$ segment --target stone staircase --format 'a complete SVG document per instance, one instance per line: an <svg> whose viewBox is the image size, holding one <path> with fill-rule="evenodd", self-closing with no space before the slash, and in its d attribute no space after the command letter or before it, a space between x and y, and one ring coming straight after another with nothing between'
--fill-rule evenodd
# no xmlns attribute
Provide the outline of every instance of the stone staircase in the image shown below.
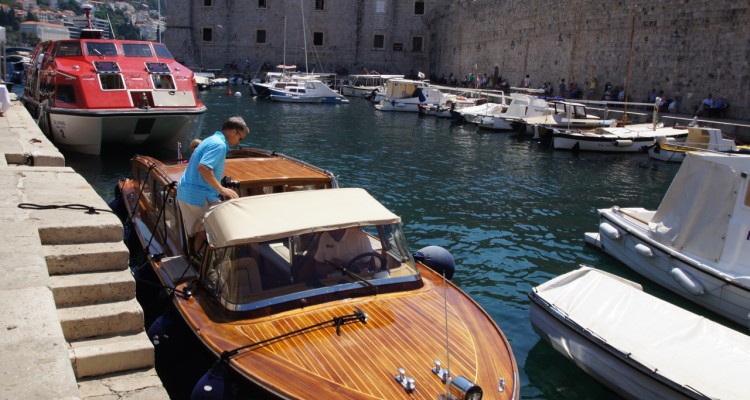
<svg viewBox="0 0 750 400"><path fill-rule="evenodd" d="M50 287L57 310L64 337L68 345L68 353L82 399L105 398L130 398L169 399L154 369L154 348L145 331L143 311L136 299L136 283L129 269L129 253L122 239L122 227L118 218L110 213L102 212L97 215L89 215L82 211L39 211L35 213L48 217L39 223L39 235L50 281ZM92 199L84 203L103 210L108 208L101 198Z"/></svg>

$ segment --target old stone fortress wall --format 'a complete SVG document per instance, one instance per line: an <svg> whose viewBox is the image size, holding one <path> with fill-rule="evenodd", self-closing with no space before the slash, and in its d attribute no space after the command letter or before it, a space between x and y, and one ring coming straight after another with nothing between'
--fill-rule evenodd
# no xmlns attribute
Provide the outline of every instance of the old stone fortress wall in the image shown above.
<svg viewBox="0 0 750 400"><path fill-rule="evenodd" d="M191 66L218 67L237 61L281 63L285 52L288 61L296 53L295 62L300 63L302 22L300 4L304 7L306 33L322 33L323 45L308 50L311 64L316 58L328 69L360 73L365 69L375 69L383 73L407 73L420 70L433 77L455 75L460 79L473 72L492 75L495 70L513 86L517 86L527 73L535 88L548 81L557 89L560 78L583 87L595 77L597 82L594 98L602 98L604 83L629 89L629 100L643 102L651 91L663 91L666 98L680 97L679 113L692 114L696 105L709 93L729 103L726 118L750 119L750 3L746 0L689 0L599 1L581 0L556 1L528 0L324 0L324 10L314 10L317 1L265 1L266 9L259 9L258 0L247 1L213 0L208 7L205 0L192 0L187 6L170 9L165 40L175 54ZM384 35L384 48L373 49L374 35ZM258 28L266 31L267 42L260 44L255 41ZM212 28L212 41L203 41L201 29ZM423 48L417 52L412 48L414 37L421 38ZM415 3L422 3L425 13L415 16Z"/></svg>

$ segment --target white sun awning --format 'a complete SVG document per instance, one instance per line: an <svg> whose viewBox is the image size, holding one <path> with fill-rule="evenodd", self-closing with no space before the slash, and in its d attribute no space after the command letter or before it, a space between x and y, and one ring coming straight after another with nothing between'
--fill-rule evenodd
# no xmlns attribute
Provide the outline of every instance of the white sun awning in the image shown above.
<svg viewBox="0 0 750 400"><path fill-rule="evenodd" d="M247 243L262 242L301 234L352 227L400 223L400 218L387 209L362 188L341 188L292 192L246 197L221 203L207 212L204 221L209 243L216 248Z"/></svg>

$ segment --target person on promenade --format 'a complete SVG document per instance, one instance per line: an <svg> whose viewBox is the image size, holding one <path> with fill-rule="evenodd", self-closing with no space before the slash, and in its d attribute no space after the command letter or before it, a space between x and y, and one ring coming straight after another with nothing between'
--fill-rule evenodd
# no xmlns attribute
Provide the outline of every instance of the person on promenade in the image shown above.
<svg viewBox="0 0 750 400"><path fill-rule="evenodd" d="M560 97L565 98L568 96L567 87L566 83L564 78L562 78L559 85L559 95Z"/></svg>
<svg viewBox="0 0 750 400"><path fill-rule="evenodd" d="M530 88L531 86L531 81L530 76L528 73L523 80L522 83L522 87L525 88Z"/></svg>
<svg viewBox="0 0 750 400"><path fill-rule="evenodd" d="M182 215L185 229L189 237L194 237L192 251L197 253L205 243L206 235L203 226L203 217L210 206L220 202L220 196L230 199L235 199L240 196L232 189L223 187L220 182L222 178L227 154L229 148L240 143L249 134L249 129L242 117L237 116L227 119L223 124L220 130L200 143L190 157L188 164L179 183L177 198Z"/></svg>

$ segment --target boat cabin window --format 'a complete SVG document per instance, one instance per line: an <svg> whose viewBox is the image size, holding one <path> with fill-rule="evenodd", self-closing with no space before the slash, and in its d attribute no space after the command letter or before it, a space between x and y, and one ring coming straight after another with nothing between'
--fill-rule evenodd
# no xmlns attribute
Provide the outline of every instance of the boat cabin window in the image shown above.
<svg viewBox="0 0 750 400"><path fill-rule="evenodd" d="M120 90L125 89L124 81L120 73L107 73L103 74L98 74L98 75L102 90Z"/></svg>
<svg viewBox="0 0 750 400"><path fill-rule="evenodd" d="M55 57L67 57L82 56L82 51L81 47L80 42L76 41L62 41L57 43L57 46L55 52Z"/></svg>
<svg viewBox="0 0 750 400"><path fill-rule="evenodd" d="M203 284L221 304L233 311L246 311L314 295L314 290L332 291L360 290L364 286L377 286L417 280L419 276L399 224L359 228L355 227L325 232L316 232L296 235L267 242L251 243L210 250L204 268ZM331 239L352 241L344 248L345 259L326 260L331 254Z"/></svg>
<svg viewBox="0 0 750 400"><path fill-rule="evenodd" d="M117 56L117 51L114 43L104 42L86 42L86 50L87 54L91 55L102 56Z"/></svg>
<svg viewBox="0 0 750 400"><path fill-rule="evenodd" d="M161 74L152 74L151 76L153 83L155 89L159 89L172 90L177 89L175 84L174 79L171 75Z"/></svg>
<svg viewBox="0 0 750 400"><path fill-rule="evenodd" d="M75 103L76 101L75 93L73 85L67 85L59 84L55 92L55 98L56 102L71 103Z"/></svg>
<svg viewBox="0 0 750 400"><path fill-rule="evenodd" d="M152 57L153 54L149 45L144 43L123 43L122 46L124 55L128 57Z"/></svg>
<svg viewBox="0 0 750 400"><path fill-rule="evenodd" d="M154 51L155 51L158 58L161 58L174 59L174 58L165 45L161 43L153 43Z"/></svg>

